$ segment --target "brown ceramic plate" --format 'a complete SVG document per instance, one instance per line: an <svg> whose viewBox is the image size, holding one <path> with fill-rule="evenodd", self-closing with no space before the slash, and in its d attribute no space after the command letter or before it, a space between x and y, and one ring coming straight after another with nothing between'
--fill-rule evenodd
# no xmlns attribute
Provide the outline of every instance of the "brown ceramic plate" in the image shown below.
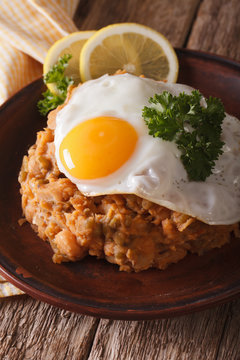
<svg viewBox="0 0 240 360"><path fill-rule="evenodd" d="M166 271L150 270L135 274L119 272L117 266L89 257L80 262L57 265L51 261L52 252L48 244L39 239L28 224L19 227L18 220L22 215L17 178L23 156L27 151L28 147L35 142L36 131L45 126L46 122L38 113L36 104L43 90L42 80L37 80L19 92L3 105L0 110L0 155L1 159L0 194L0 273L21 289L36 298L69 310L94 316L118 319L150 319L173 316L198 310L231 299L240 293L240 241L235 239L220 249L213 250L200 257L191 254L177 264L171 265ZM213 95L221 98L228 112L240 118L240 64L214 55L184 50L177 50L180 63L179 82L185 83L197 88L206 96Z"/></svg>

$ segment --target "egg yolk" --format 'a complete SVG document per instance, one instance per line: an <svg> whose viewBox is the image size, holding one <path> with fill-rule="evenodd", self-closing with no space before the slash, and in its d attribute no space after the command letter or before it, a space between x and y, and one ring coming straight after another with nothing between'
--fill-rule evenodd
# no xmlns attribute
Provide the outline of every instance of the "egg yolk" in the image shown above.
<svg viewBox="0 0 240 360"><path fill-rule="evenodd" d="M119 169L131 156L135 149L138 138L136 130L127 121L113 117L102 116L87 120L79 124L70 131L61 142L59 150L60 159L63 165L69 174L78 179L95 179L107 176Z"/></svg>

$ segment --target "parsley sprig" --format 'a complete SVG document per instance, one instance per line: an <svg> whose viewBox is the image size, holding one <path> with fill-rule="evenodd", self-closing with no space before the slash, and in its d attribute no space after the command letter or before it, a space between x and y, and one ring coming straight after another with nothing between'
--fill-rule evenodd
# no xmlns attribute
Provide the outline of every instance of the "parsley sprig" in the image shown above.
<svg viewBox="0 0 240 360"><path fill-rule="evenodd" d="M179 96L174 96L165 90L162 94L157 94L152 98L149 99L150 107L144 106L142 113L143 117L149 129L149 134L155 137L158 137L168 141L175 141L181 152L181 160L188 175L189 180L194 181L204 181L211 173L217 159L223 152L222 148L224 143L221 141L222 123L225 116L224 108L221 99L210 97L206 101L207 107L202 106L200 102L202 98L201 93L197 90L193 90L190 96L184 93L180 93Z"/></svg>
<svg viewBox="0 0 240 360"><path fill-rule="evenodd" d="M48 89L43 94L43 99L38 102L38 108L41 114L45 116L48 112L54 109L59 105L60 105L65 101L67 94L67 90L69 85L73 84L73 79L64 75L65 70L68 65L69 60L71 59L72 55L68 54L64 54L58 61L43 78L45 84L50 83L55 83L56 87L58 91L58 95L53 93Z"/></svg>

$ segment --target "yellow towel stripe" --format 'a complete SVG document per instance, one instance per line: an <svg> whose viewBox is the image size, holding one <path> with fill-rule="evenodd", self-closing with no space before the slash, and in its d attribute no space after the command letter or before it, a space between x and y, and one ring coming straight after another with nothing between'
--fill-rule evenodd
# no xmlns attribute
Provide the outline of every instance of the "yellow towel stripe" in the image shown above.
<svg viewBox="0 0 240 360"><path fill-rule="evenodd" d="M19 289L15 287L15 286L8 282L4 282L6 283L0 283L0 298L2 297L6 297L11 296L23 294L23 292Z"/></svg>

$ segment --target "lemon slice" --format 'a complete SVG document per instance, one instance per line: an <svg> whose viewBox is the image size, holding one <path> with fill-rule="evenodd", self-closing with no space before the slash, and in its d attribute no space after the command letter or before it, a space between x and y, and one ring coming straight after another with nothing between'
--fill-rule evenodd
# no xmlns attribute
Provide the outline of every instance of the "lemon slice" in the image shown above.
<svg viewBox="0 0 240 360"><path fill-rule="evenodd" d="M121 69L138 76L142 74L147 77L157 80L164 80L170 82L176 82L179 68L177 56L172 46L169 42L163 35L148 27L134 23L120 23L105 27L96 32L85 44L82 49L80 57L80 73L83 81L97 78L107 73L112 74Z"/></svg>
<svg viewBox="0 0 240 360"><path fill-rule="evenodd" d="M52 67L52 66L56 64L59 58L65 54L71 54L72 56L65 71L66 76L72 77L74 84L78 84L81 81L79 71L79 58L82 48L85 43L96 31L81 31L75 32L69 35L62 38L54 43L49 50L47 54L44 62L43 69L45 75ZM59 93L54 83L46 84L50 90L54 93Z"/></svg>

